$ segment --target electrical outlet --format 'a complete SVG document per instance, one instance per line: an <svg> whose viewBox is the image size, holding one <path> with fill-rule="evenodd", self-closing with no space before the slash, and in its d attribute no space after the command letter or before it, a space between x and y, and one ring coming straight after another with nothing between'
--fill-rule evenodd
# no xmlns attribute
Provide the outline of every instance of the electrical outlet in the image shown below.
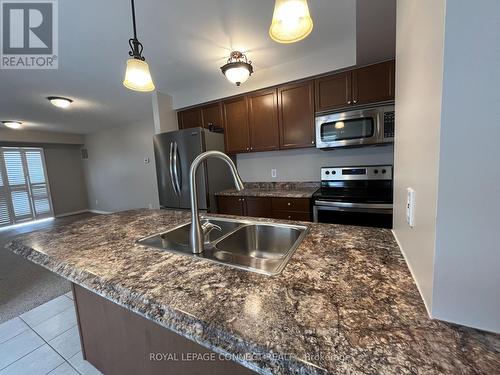
<svg viewBox="0 0 500 375"><path fill-rule="evenodd" d="M149 203L148 206L149 209L152 209L153 207L151 203Z"/></svg>
<svg viewBox="0 0 500 375"><path fill-rule="evenodd" d="M144 164L149 164L150 163L150 159L151 158L147 157L145 158L144 159Z"/></svg>
<svg viewBox="0 0 500 375"><path fill-rule="evenodd" d="M411 188L407 188L407 192L406 213L406 220L409 226L412 228L414 227L414 220L415 200L415 191Z"/></svg>
<svg viewBox="0 0 500 375"><path fill-rule="evenodd" d="M275 169L271 169L271 176L272 178L276 178L277 176L277 170Z"/></svg>

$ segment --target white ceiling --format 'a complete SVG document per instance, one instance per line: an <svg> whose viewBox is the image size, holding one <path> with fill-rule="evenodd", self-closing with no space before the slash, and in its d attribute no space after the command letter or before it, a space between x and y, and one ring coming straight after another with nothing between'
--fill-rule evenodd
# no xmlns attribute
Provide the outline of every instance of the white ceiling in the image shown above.
<svg viewBox="0 0 500 375"><path fill-rule="evenodd" d="M309 0L310 11L315 23L313 33L304 41L290 45L278 45L267 36L275 0L136 0L136 8L139 38L144 43L144 54L149 64L158 90L173 95L176 108L198 102L288 80L300 78L300 74L315 74L355 63L356 0ZM35 129L79 133L89 133L108 127L123 125L144 120L152 120L151 94L136 93L122 87L125 63L128 53L128 41L132 32L129 0L59 0L59 70L0 70L0 120L19 120L25 122L28 128ZM255 72L245 86L239 89L229 84L221 74L219 69L233 48L245 51L254 64ZM70 110L61 110L52 106L44 98L51 95L66 96L76 100Z"/></svg>

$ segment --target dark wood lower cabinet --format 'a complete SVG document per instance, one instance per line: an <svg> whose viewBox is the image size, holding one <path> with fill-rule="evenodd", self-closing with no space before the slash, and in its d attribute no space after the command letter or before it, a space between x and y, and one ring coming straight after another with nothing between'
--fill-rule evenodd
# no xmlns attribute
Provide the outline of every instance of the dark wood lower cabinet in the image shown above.
<svg viewBox="0 0 500 375"><path fill-rule="evenodd" d="M255 197L245 197L241 199L243 199L245 204L245 216L256 217L271 217L272 213L272 207L270 199L266 199Z"/></svg>
<svg viewBox="0 0 500 375"><path fill-rule="evenodd" d="M286 198L252 197L218 196L218 213L223 214L242 216L255 217L271 218L288 220L307 221L311 221L311 200L307 198Z"/></svg>
<svg viewBox="0 0 500 375"><path fill-rule="evenodd" d="M139 374L158 375L172 374L181 375L208 375L225 374L250 375L256 373L232 361L221 359L219 355L151 321L73 283L73 291L84 358L106 375L135 375ZM195 360L186 360L190 358Z"/></svg>
<svg viewBox="0 0 500 375"><path fill-rule="evenodd" d="M228 196L226 197L218 197L217 202L218 200L218 212L230 215L245 216L244 202L242 197L232 197Z"/></svg>

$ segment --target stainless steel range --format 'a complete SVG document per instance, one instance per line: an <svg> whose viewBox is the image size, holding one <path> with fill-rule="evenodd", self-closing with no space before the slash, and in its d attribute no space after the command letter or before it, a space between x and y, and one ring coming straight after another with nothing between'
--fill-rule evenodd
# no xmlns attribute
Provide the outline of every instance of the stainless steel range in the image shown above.
<svg viewBox="0 0 500 375"><path fill-rule="evenodd" d="M313 216L315 222L365 226L392 228L393 198L393 169L391 165L375 166L335 167L321 167L321 188L313 195Z"/></svg>

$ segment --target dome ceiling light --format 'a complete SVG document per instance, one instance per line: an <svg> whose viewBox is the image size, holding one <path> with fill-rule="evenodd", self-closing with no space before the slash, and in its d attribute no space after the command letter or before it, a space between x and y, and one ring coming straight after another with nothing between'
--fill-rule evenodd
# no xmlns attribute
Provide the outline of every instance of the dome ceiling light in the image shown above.
<svg viewBox="0 0 500 375"><path fill-rule="evenodd" d="M132 58L128 59L126 69L125 78L123 82L124 86L134 91L147 92L153 91L155 88L149 69L149 67L143 56L142 57L143 45L137 40L137 35L134 0L131 0L133 28L134 37L128 40L131 50L129 54Z"/></svg>
<svg viewBox="0 0 500 375"><path fill-rule="evenodd" d="M276 0L275 5L272 22L269 30L269 34L272 39L279 43L292 43L297 42L307 37L311 32L313 28L313 21L310 15L307 0Z"/></svg>
<svg viewBox="0 0 500 375"><path fill-rule="evenodd" d="M47 98L50 102L53 105L59 108L63 108L64 109L69 107L73 102L73 100L67 98L61 97L51 96Z"/></svg>
<svg viewBox="0 0 500 375"><path fill-rule="evenodd" d="M226 77L230 81L238 86L246 81L253 72L252 62L247 59L246 55L241 52L237 51L233 51L228 59L226 64L220 68L222 72Z"/></svg>
<svg viewBox="0 0 500 375"><path fill-rule="evenodd" d="M7 127L13 129L20 129L22 125L22 122L16 121L8 120L6 121L2 121L2 124Z"/></svg>

